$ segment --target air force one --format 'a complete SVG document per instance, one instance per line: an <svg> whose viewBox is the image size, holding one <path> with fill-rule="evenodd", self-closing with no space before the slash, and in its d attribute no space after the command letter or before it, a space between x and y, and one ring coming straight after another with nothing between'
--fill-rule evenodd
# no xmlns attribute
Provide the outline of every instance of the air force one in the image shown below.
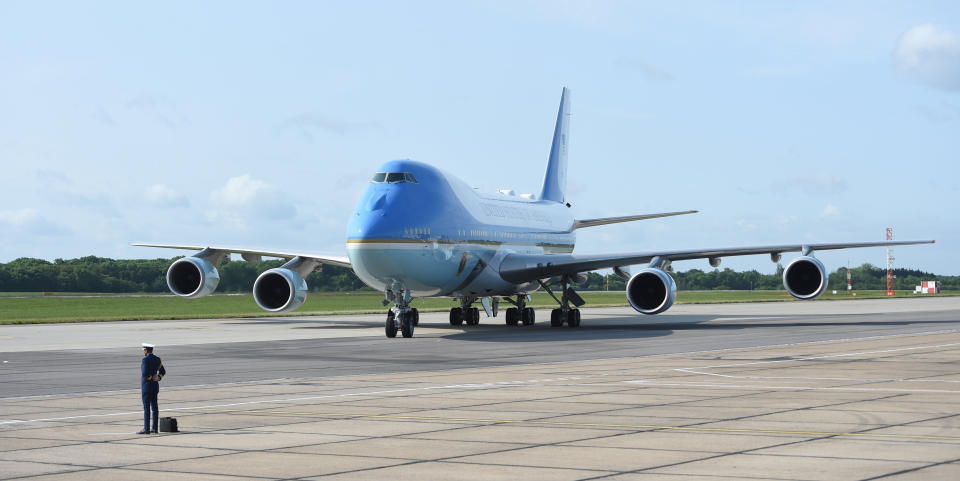
<svg viewBox="0 0 960 481"><path fill-rule="evenodd" d="M594 255L573 255L578 228L695 213L688 211L591 219L575 219L566 198L570 92L563 89L542 191L537 196L504 190L488 195L471 188L466 182L430 165L410 160L389 161L375 173L348 223L345 257L214 246L153 244L132 244L136 246L199 250L195 255L177 260L169 268L165 277L172 293L194 299L211 294L220 282L216 266L231 254L240 254L245 261L259 262L263 256L287 259L286 264L263 272L253 284L253 298L262 309L276 313L295 310L304 303L308 289L304 278L325 264L350 267L365 284L385 294L384 306L393 304L386 314L386 337L412 337L419 320L418 309L410 307L412 298L449 297L460 301L449 313L450 325L478 325L480 317L475 303L480 302L487 316L496 316L501 299L511 305L504 314L506 325L534 325L536 312L527 305L530 293L542 288L559 304L550 314L551 326L579 327L581 318L579 308L585 302L572 287L584 281L589 270L611 269L626 280L626 298L633 308L643 314L658 314L670 308L676 299L676 284L669 274L671 261L706 258L713 267L719 266L722 257L765 254L778 263L785 252L800 252L783 270L783 284L789 294L800 299L814 299L823 293L828 283L825 267L813 254L819 250L932 243L921 241L797 244L691 250L674 250ZM553 292L544 281L559 276L560 292ZM648 264L630 276L625 267Z"/></svg>

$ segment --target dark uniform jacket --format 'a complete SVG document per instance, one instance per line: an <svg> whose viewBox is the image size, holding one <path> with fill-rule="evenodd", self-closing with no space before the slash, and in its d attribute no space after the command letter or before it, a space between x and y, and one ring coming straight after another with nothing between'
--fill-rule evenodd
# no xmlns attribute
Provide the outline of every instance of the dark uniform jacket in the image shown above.
<svg viewBox="0 0 960 481"><path fill-rule="evenodd" d="M165 369L163 366L160 358L152 353L150 353L143 357L141 364L141 386L142 390L147 390L155 386L158 387L158 382L150 380L153 375L157 375L161 379L166 373Z"/></svg>

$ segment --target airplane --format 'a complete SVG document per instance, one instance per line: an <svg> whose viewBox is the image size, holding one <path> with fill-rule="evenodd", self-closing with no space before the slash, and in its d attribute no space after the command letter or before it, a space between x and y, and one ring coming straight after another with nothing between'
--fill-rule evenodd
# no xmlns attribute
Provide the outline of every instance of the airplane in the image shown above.
<svg viewBox="0 0 960 481"><path fill-rule="evenodd" d="M138 243L133 246L199 250L194 255L174 261L165 275L170 291L184 298L198 298L214 293L220 279L216 266L231 254L239 254L247 262L260 262L264 256L282 258L288 262L260 274L253 286L253 298L261 309L275 313L293 311L304 303L308 289L304 278L325 264L351 268L365 284L384 294L383 306L393 305L386 314L385 336L411 338L419 321L419 311L410 305L414 298L449 297L459 301L459 307L450 308L449 323L454 326L479 324L478 300L488 317L496 317L501 299L511 305L504 314L506 325L535 325L535 310L527 306L530 293L543 288L558 304L549 317L552 327L579 327L583 300L573 287L585 281L587 272L608 268L626 280L626 299L637 312L650 315L664 312L675 303L677 288L670 274L672 261L705 259L716 268L723 257L767 254L775 264L785 252L800 252L783 270L783 285L791 296L805 300L817 298L827 287L826 269L813 253L823 250L936 243L932 240L770 245L766 246L581 255L573 253L578 229L603 225L697 213L693 210L590 219L575 219L566 195L570 108L570 90L563 88L546 171L539 195L518 194L509 189L487 194L478 191L462 180L431 165L411 160L389 160L374 174L347 224L346 257L232 247ZM559 294L550 289L545 281L557 276L560 280ZM632 275L625 268L642 264L648 264Z"/></svg>

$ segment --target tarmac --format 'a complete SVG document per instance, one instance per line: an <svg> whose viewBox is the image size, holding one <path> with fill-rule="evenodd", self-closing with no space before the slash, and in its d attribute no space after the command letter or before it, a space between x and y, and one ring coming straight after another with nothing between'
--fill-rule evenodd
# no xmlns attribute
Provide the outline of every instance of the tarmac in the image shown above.
<svg viewBox="0 0 960 481"><path fill-rule="evenodd" d="M478 327L449 327L445 313L424 314L413 339L385 339L381 316L334 316L301 318L131 322L0 327L0 479L128 480L352 479L483 480L647 480L768 479L777 480L960 479L960 298L933 298L676 306L662 315L648 317L620 308L585 309L581 328L552 328L541 319L535 327L504 326L501 319L483 319ZM153 341L168 370L160 395L161 415L177 417L182 432L136 436L143 422L137 383L141 341Z"/></svg>

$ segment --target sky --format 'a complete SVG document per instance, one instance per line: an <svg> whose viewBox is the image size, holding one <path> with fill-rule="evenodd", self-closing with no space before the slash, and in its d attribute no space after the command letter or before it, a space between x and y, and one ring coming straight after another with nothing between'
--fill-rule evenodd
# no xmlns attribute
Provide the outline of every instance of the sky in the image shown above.
<svg viewBox="0 0 960 481"><path fill-rule="evenodd" d="M408 158L431 163L481 189L539 193L562 87L572 89L568 198L578 219L694 209L699 214L579 230L576 253L597 253L798 243L882 240L889 226L897 240L936 239L936 245L895 248L895 265L960 276L960 4L951 1L752 2L530 1L478 2L240 2L88 2L0 1L0 263L27 256L51 260L92 255L116 258L166 258L183 252L131 247L130 242L220 245L343 255L347 220L373 172L388 159ZM884 248L818 253L828 268L886 263ZM775 272L768 256L725 258L721 267ZM675 269L710 269L702 260L676 262Z"/></svg>

